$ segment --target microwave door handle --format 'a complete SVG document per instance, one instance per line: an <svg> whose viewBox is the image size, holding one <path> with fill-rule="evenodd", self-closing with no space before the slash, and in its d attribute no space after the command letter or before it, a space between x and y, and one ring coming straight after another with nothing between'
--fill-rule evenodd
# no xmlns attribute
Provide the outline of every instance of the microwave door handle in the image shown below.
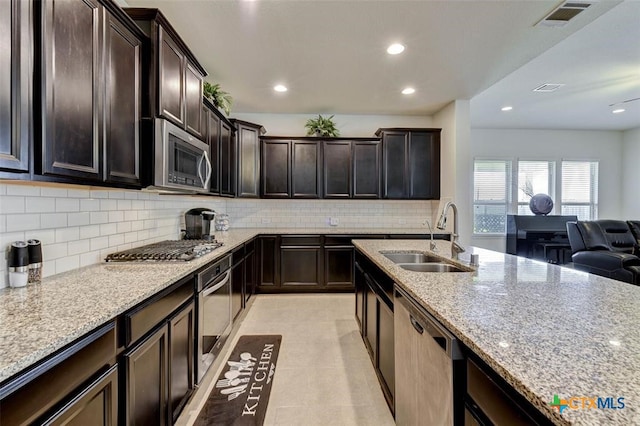
<svg viewBox="0 0 640 426"><path fill-rule="evenodd" d="M209 288L207 288L201 292L200 296L205 297L217 291L221 288L228 282L230 277L231 272L230 270L226 272L224 277L221 281Z"/></svg>
<svg viewBox="0 0 640 426"><path fill-rule="evenodd" d="M201 158L200 156L200 159L197 166L197 175L201 182L203 183L204 181L202 174L202 165L206 154L206 150Z"/></svg>
<svg viewBox="0 0 640 426"><path fill-rule="evenodd" d="M203 160L207 162L205 164L207 167L206 177L204 180L204 184L203 186L206 190L209 186L209 184L212 173L212 165L208 157L208 155L206 151L204 151L203 154Z"/></svg>

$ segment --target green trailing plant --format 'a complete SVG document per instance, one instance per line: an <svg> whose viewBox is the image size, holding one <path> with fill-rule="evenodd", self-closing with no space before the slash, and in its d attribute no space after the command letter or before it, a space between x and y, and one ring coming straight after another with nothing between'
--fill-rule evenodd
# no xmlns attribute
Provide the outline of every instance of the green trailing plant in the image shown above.
<svg viewBox="0 0 640 426"><path fill-rule="evenodd" d="M304 127L308 130L306 135L312 135L324 137L339 137L339 131L333 121L334 114L326 119L319 114L317 119L308 119Z"/></svg>
<svg viewBox="0 0 640 426"><path fill-rule="evenodd" d="M233 99L228 93L224 91L220 88L220 84L211 84L205 81L203 89L204 96L210 99L215 106L223 109L227 116L229 116L232 103Z"/></svg>

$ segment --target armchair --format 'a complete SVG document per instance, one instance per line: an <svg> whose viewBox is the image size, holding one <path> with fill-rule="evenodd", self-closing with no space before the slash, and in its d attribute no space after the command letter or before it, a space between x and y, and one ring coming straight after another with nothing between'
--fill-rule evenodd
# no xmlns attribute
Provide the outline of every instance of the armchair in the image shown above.
<svg viewBox="0 0 640 426"><path fill-rule="evenodd" d="M634 284L640 285L640 257L637 256L639 243L626 222L614 220L599 220L595 221L587 221L567 222L568 237L571 246L574 268L598 275Z"/></svg>

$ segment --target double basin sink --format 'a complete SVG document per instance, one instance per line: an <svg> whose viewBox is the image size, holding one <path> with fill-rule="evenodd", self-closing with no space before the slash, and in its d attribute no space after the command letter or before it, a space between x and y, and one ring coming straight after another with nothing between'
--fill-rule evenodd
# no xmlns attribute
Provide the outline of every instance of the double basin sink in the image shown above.
<svg viewBox="0 0 640 426"><path fill-rule="evenodd" d="M440 258L423 253L415 252L379 252L383 255L395 263L402 268L410 271L419 272L470 272L472 271L458 266L443 262Z"/></svg>

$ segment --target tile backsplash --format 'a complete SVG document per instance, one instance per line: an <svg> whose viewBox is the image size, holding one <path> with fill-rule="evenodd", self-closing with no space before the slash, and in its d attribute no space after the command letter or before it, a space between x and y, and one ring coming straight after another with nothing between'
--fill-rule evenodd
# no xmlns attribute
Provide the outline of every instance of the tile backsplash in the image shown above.
<svg viewBox="0 0 640 426"><path fill-rule="evenodd" d="M431 217L437 206L437 201L345 200L277 200L231 199L202 196L162 195L152 192L67 185L25 184L9 182L0 184L0 288L8 285L7 253L12 241L36 238L43 242L43 277L101 262L108 253L168 239L178 239L184 224L184 213L192 207L204 207L229 214L231 227L242 228L333 228L329 223L330 217L337 221L337 228L374 228L378 227L423 228L424 219Z"/></svg>

